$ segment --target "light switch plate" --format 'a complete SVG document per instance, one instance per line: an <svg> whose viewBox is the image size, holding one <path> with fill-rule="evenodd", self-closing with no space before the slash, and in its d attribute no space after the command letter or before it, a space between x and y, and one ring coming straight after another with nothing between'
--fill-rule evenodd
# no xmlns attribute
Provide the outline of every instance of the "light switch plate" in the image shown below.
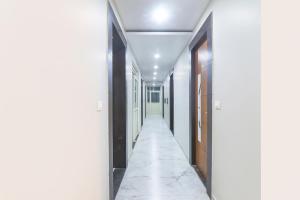
<svg viewBox="0 0 300 200"><path fill-rule="evenodd" d="M99 112L103 111L103 102L102 101L98 101L97 104L97 111Z"/></svg>
<svg viewBox="0 0 300 200"><path fill-rule="evenodd" d="M222 105L221 102L216 100L215 103L215 109L217 110L221 110L222 109Z"/></svg>

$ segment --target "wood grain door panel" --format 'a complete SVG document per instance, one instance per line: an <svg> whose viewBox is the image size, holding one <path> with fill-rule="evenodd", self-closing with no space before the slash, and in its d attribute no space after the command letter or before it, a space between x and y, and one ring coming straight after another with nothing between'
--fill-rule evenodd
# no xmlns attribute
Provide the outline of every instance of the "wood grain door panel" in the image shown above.
<svg viewBox="0 0 300 200"><path fill-rule="evenodd" d="M195 129L195 133L196 137L195 138L195 157L196 165L199 171L201 176L207 181L208 175L207 148L208 116L208 95L208 91L207 87L208 83L208 70L206 65L202 58L204 54L208 47L207 45L207 41L204 41L203 43L196 52L195 59L196 66L195 71L196 77L201 76L201 93L200 97L201 109L201 143L198 139L198 128ZM198 78L196 78L195 89L195 103L195 116L197 123L199 118L198 113Z"/></svg>

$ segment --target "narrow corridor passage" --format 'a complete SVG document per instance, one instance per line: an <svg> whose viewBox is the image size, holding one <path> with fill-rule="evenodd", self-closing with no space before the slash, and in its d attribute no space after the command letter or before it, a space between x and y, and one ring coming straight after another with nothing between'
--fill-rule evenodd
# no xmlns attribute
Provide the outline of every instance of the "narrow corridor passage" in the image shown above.
<svg viewBox="0 0 300 200"><path fill-rule="evenodd" d="M159 116L151 116L146 119L141 133L129 162L128 167L116 198L116 200L209 200L206 190L196 173L189 163L163 119Z"/></svg>

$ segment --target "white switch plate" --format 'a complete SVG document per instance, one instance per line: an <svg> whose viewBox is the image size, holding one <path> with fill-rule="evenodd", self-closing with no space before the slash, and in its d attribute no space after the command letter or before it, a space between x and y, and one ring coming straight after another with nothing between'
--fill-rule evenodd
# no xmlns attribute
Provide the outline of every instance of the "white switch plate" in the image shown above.
<svg viewBox="0 0 300 200"><path fill-rule="evenodd" d="M215 103L215 109L217 110L221 110L222 109L222 105L221 102L216 100Z"/></svg>
<svg viewBox="0 0 300 200"><path fill-rule="evenodd" d="M103 111L103 102L102 101L98 101L97 104L97 110L98 112Z"/></svg>

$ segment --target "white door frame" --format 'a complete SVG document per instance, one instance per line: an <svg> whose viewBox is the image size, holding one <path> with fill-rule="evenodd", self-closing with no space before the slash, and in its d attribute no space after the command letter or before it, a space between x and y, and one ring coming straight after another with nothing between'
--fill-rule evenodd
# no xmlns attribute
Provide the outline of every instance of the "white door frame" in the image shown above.
<svg viewBox="0 0 300 200"><path fill-rule="evenodd" d="M139 80L138 72L134 66L132 66L132 104L132 124L133 128L132 129L133 132L132 137L132 143L133 145L136 141L137 137L139 134L139 83L138 78Z"/></svg>

